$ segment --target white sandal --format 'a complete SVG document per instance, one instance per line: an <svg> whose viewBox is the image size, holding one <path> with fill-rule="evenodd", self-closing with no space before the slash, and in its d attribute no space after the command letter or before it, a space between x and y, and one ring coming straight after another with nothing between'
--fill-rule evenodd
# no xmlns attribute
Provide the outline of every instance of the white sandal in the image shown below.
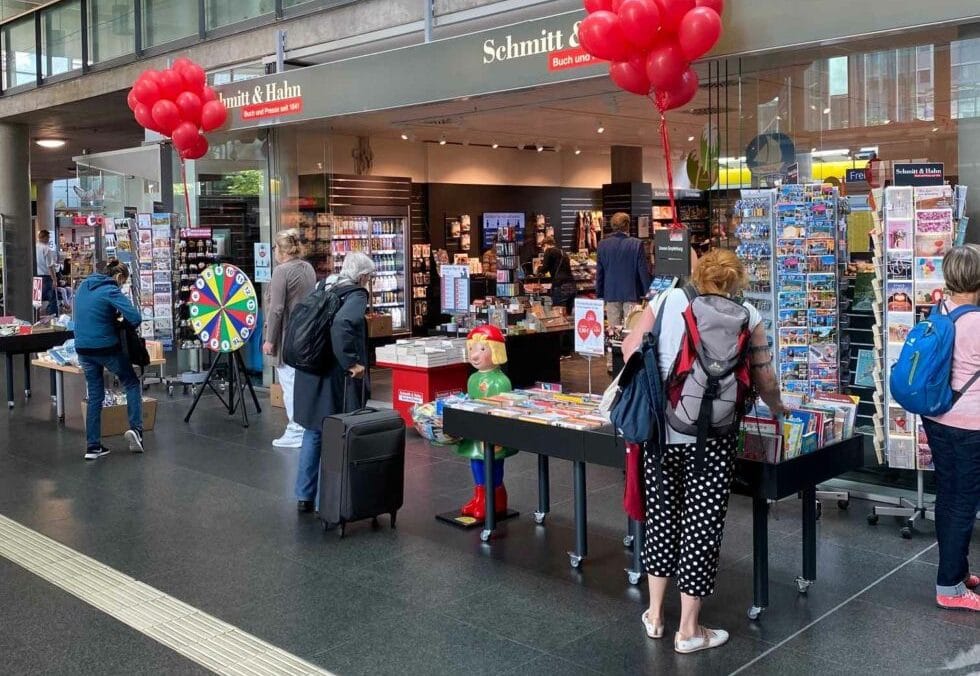
<svg viewBox="0 0 980 676"><path fill-rule="evenodd" d="M681 639L679 632L675 635L674 646L675 652L682 654L688 654L722 646L729 640L729 633L720 629L710 629L703 627L699 627L700 634L687 639Z"/></svg>
<svg viewBox="0 0 980 676"><path fill-rule="evenodd" d="M652 639L659 639L663 637L665 628L664 625L657 625L650 621L648 613L650 612L646 611L640 616L644 626L648 637Z"/></svg>

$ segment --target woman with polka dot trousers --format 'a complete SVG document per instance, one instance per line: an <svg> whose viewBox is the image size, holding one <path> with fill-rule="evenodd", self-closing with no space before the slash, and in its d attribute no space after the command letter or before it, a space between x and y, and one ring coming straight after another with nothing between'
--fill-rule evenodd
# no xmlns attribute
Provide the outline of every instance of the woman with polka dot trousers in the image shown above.
<svg viewBox="0 0 980 676"><path fill-rule="evenodd" d="M735 435L707 440L702 468L696 467L696 438L667 429L667 443L658 460L651 452L644 455L645 506L645 542L641 557L648 576L651 603L641 618L649 638L663 638L665 626L663 604L669 581L674 578L681 595L681 618L674 640L675 652L686 654L721 646L729 640L727 631L703 627L699 621L702 599L713 593L732 480L737 443ZM660 295L650 305L622 347L626 358L638 348L644 335L652 330L657 314L664 313L658 346L661 374L666 381L681 346L685 328L682 315L689 302L683 290L676 289ZM743 265L732 251L716 249L699 259L691 280L699 295L714 294L735 298L748 282ZM766 331L758 311L748 303L743 303L749 313L751 375L754 386L775 415L786 411L781 401Z"/></svg>

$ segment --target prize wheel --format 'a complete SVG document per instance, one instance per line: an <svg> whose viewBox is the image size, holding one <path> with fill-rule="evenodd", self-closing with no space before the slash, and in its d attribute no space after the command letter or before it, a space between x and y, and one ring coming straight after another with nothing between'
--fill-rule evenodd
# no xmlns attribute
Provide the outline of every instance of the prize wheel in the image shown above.
<svg viewBox="0 0 980 676"><path fill-rule="evenodd" d="M237 266L225 264L214 264L202 271L191 290L188 304L191 326L205 347L214 352L227 353L236 351L244 345L254 332L257 324L258 304L254 287L250 279Z"/></svg>

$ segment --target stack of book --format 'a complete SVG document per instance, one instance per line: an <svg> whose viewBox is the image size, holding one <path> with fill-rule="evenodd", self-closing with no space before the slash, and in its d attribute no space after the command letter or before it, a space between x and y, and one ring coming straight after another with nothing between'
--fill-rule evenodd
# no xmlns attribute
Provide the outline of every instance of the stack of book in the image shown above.
<svg viewBox="0 0 980 676"><path fill-rule="evenodd" d="M776 463L800 456L853 436L857 414L858 396L830 393L817 393L804 404L797 406L781 421L771 417L761 404L752 415L743 418L740 437L740 453L742 457L763 462Z"/></svg>
<svg viewBox="0 0 980 676"><path fill-rule="evenodd" d="M609 423L608 419L597 411L601 398L584 394L567 394L542 388L518 390L478 400L459 398L446 399L445 406L456 409L547 425L579 430L597 429Z"/></svg>
<svg viewBox="0 0 980 676"><path fill-rule="evenodd" d="M401 340L389 345L378 347L376 351L376 360L381 363L394 364L429 368L463 363L467 362L466 353L466 338L419 338Z"/></svg>

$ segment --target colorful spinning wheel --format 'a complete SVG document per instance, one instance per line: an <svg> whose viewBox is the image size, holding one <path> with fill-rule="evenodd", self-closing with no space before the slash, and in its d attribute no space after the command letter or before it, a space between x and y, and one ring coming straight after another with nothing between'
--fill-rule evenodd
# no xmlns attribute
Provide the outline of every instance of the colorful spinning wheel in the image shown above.
<svg viewBox="0 0 980 676"><path fill-rule="evenodd" d="M254 287L250 279L236 265L216 264L208 267L202 272L192 288L189 300L189 310L191 326L204 345L213 352L224 353L234 352L241 348L253 333L257 324L258 305Z"/></svg>

